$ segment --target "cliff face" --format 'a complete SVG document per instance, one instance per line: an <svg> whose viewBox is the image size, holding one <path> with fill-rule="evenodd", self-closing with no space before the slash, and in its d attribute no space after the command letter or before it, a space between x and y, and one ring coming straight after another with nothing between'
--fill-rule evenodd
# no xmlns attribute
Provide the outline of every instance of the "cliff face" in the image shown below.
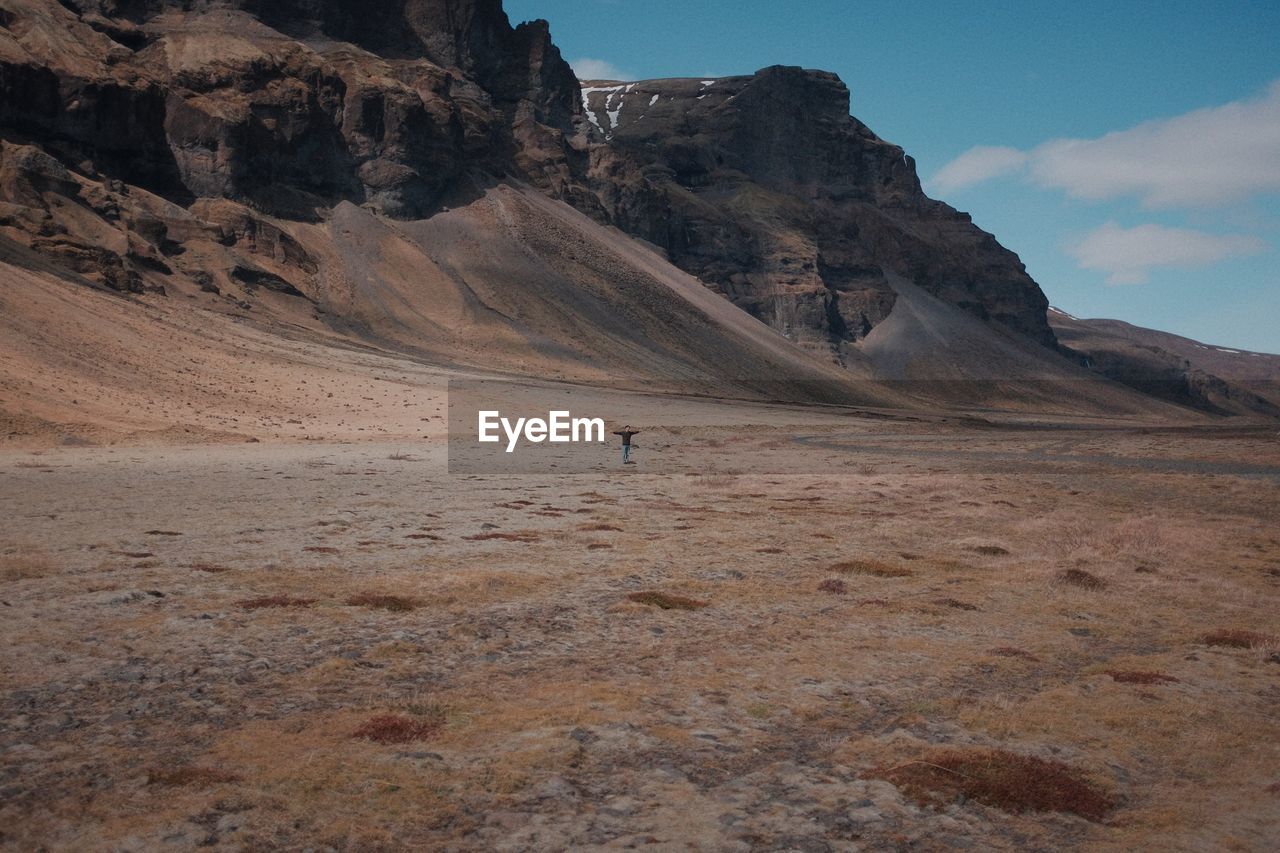
<svg viewBox="0 0 1280 853"><path fill-rule="evenodd" d="M231 0L224 2L69 0L65 3L7 0L0 45L0 126L40 143L66 163L149 189L184 205L201 196L245 200L261 210L297 218L316 218L338 201L352 201L397 218L423 218L469 170L516 175L555 195L572 195L574 171L583 171L583 157L570 143L579 108L576 79L551 42L544 21L511 28L498 0Z"/></svg>
<svg viewBox="0 0 1280 853"><path fill-rule="evenodd" d="M593 135L591 174L601 202L616 225L664 248L674 262L793 339L841 358L892 310L895 297L886 277L895 273L984 320L996 321L1049 347L1056 343L1045 317L1047 301L1018 258L973 224L968 216L923 195L912 159L849 115L849 91L835 74L773 66L748 77L583 83L584 104Z"/></svg>
<svg viewBox="0 0 1280 853"><path fill-rule="evenodd" d="M0 225L6 235L114 288L136 291L174 267L194 228L233 245L251 245L282 222L323 223L345 202L396 220L421 220L474 198L497 178L513 177L662 248L676 265L809 350L852 367L865 335L890 314L896 297L887 281L899 275L941 299L1051 347L1056 341L1045 319L1046 301L1015 256L953 209L923 196L911 159L849 115L849 92L835 75L776 66L748 77L586 84L581 88L540 20L512 27L497 0L0 0ZM152 193L174 209L139 203L130 187ZM310 261L297 268L303 278L317 275Z"/></svg>

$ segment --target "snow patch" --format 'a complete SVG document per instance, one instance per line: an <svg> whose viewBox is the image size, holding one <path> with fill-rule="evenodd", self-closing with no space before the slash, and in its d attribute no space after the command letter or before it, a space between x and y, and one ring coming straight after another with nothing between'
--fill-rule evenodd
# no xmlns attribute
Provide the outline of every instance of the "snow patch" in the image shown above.
<svg viewBox="0 0 1280 853"><path fill-rule="evenodd" d="M1219 347L1214 347L1215 351L1234 354L1240 354L1241 351L1234 349Z"/></svg>
<svg viewBox="0 0 1280 853"><path fill-rule="evenodd" d="M652 107L658 101L660 96L658 94L654 94L651 98L649 102L649 106Z"/></svg>
<svg viewBox="0 0 1280 853"><path fill-rule="evenodd" d="M610 104L614 96L621 91L628 91L636 84L632 83L606 87L585 87L581 89L584 112L590 122L594 126L608 137L610 134L604 131L596 112L591 109L589 101L591 94L598 92L608 93L605 100L605 109L610 119L610 130L616 128L618 112L622 109L620 100L618 110L610 111Z"/></svg>
<svg viewBox="0 0 1280 853"><path fill-rule="evenodd" d="M605 106L607 115L609 119L610 132L616 129L620 112L622 108L623 100L625 96L625 91L622 93L612 92L607 96ZM618 99L617 107L613 109L612 104L615 94Z"/></svg>

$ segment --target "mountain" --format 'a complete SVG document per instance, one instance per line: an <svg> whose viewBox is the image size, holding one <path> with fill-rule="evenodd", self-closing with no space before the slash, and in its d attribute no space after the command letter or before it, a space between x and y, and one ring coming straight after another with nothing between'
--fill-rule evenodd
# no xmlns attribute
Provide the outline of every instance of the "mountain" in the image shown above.
<svg viewBox="0 0 1280 853"><path fill-rule="evenodd" d="M1280 416L1280 355L1257 353L1210 345L1169 333L1144 328L1114 319L1079 319L1052 307L1047 315L1062 345L1086 358L1089 367L1114 380L1150 395L1215 414Z"/></svg>
<svg viewBox="0 0 1280 853"><path fill-rule="evenodd" d="M1045 315L1046 299L1015 257L962 214L923 195L910 158L849 115L849 92L834 74L774 67L744 78L579 84L540 21L512 26L496 0L5 0L0 7L0 265L33 274L3 276L15 324L35 287L90 286L199 325L211 313L284 335L387 352L439 366L596 383L633 383L707 393L906 407L979 406L1170 417L1179 410L1103 379L1060 350ZM56 317L31 316L47 336L61 334Z"/></svg>
<svg viewBox="0 0 1280 853"><path fill-rule="evenodd" d="M608 216L621 228L663 248L672 261L788 337L828 357L846 360L872 329L891 314L897 295L889 280L895 274L984 321L1007 328L1051 349L1056 340L1044 316L1048 302L1016 256L972 223L969 216L924 195L912 159L850 115L850 92L834 73L771 66L747 77L583 83L584 108L592 130L592 176Z"/></svg>

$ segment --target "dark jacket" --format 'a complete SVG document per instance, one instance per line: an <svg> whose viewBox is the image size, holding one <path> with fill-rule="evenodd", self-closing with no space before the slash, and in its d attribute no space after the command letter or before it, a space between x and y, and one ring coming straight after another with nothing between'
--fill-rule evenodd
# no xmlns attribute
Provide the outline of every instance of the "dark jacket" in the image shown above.
<svg viewBox="0 0 1280 853"><path fill-rule="evenodd" d="M630 445L632 436L636 435L639 431L634 430L630 431L614 431L613 434L622 436L623 440L623 445Z"/></svg>

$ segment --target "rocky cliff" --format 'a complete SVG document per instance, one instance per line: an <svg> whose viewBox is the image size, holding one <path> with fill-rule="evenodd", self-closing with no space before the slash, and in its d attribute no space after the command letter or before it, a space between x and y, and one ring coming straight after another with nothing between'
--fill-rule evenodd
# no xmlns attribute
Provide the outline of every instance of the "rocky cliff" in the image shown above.
<svg viewBox="0 0 1280 853"><path fill-rule="evenodd" d="M472 171L516 175L555 195L571 195L577 153L569 143L579 111L576 79L550 40L545 21L511 27L498 0L375 0L369 4L335 0L136 0L127 3L108 0L5 0L0 20L0 124L9 136L35 141L71 168L140 186L186 206L196 198L223 197L245 201L268 213L314 219L341 200L358 203L395 218L427 217L462 177Z"/></svg>
<svg viewBox="0 0 1280 853"><path fill-rule="evenodd" d="M161 293L186 279L242 305L265 288L332 306L321 261L289 223L331 223L340 205L356 205L388 220L421 221L480 197L495 181L515 179L660 248L674 264L811 352L854 368L862 340L894 309L896 276L984 321L1054 348L1044 297L1014 255L956 211L923 195L911 159L849 115L849 92L834 74L777 67L739 78L578 84L540 20L512 27L497 0L0 0L0 234L112 289ZM227 248L215 265L209 251L186 251L207 238Z"/></svg>
<svg viewBox="0 0 1280 853"><path fill-rule="evenodd" d="M897 274L979 318L1001 324L1051 348L1056 341L1045 317L1047 301L1020 261L962 213L924 195L911 158L851 116L849 89L832 73L773 66L748 77L583 83L584 107L593 137L591 174L601 202L616 225L665 249L672 261L796 341L843 359L893 308L895 296L887 277Z"/></svg>

